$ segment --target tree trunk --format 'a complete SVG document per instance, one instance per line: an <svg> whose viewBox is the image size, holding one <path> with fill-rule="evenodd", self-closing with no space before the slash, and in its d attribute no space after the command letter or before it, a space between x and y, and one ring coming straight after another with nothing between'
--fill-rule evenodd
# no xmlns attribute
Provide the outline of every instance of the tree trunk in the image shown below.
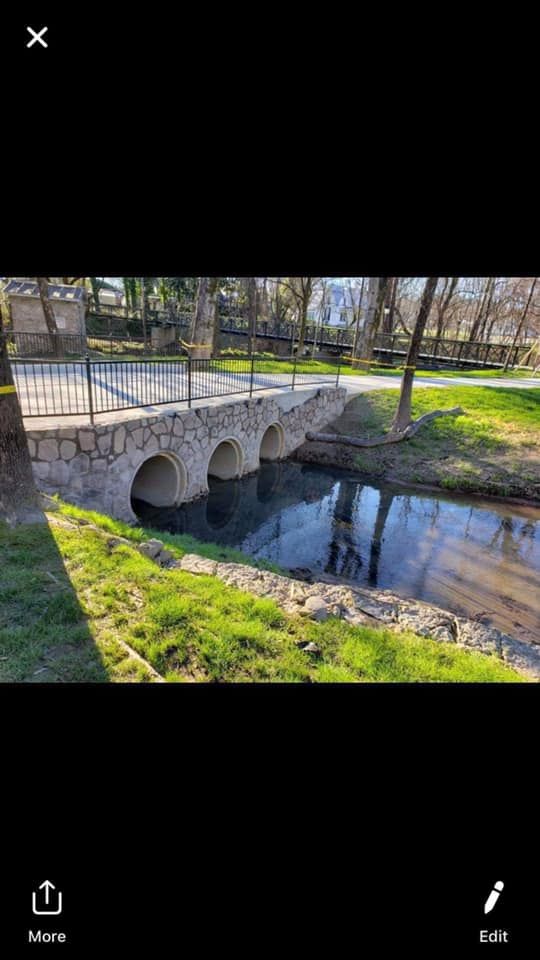
<svg viewBox="0 0 540 960"><path fill-rule="evenodd" d="M528 314L529 309L538 278L536 276L532 282L525 308L519 322L512 344L507 353L503 368L503 372L507 372L510 362L510 358L511 358Z"/></svg>
<svg viewBox="0 0 540 960"><path fill-rule="evenodd" d="M48 298L48 285L47 278L41 277L36 277L41 304L43 311L45 320L50 337L52 352L56 357L61 358L63 355L62 345L53 311Z"/></svg>
<svg viewBox="0 0 540 960"><path fill-rule="evenodd" d="M218 278L202 277L199 282L193 322L191 332L190 355L192 359L207 359L212 357L217 349L217 306Z"/></svg>
<svg viewBox="0 0 540 960"><path fill-rule="evenodd" d="M379 280L379 287L377 297L376 311L375 332L380 331L384 323L386 305L389 282L389 277L381 277Z"/></svg>
<svg viewBox="0 0 540 960"><path fill-rule="evenodd" d="M458 416L465 415L465 411L460 406L445 410L436 410L422 416L408 425L403 432L399 433L390 432L377 438L365 439L339 434L329 434L307 431L306 440L315 442L332 443L362 448L371 448L400 442L411 438L425 425L435 419L446 416Z"/></svg>
<svg viewBox="0 0 540 960"><path fill-rule="evenodd" d="M249 327L248 346L248 352L250 356L255 352L256 335L258 293L256 279L252 277L248 279L248 323Z"/></svg>
<svg viewBox="0 0 540 960"><path fill-rule="evenodd" d="M353 366L357 365L361 362L362 368L369 372L372 357L374 337L376 332L377 312L377 307L380 279L377 277L370 277L368 281L368 301L364 325L358 348L359 357L353 362Z"/></svg>
<svg viewBox="0 0 540 960"><path fill-rule="evenodd" d="M268 284L268 278L263 278L260 300L259 311L262 321L268 321L269 317L269 311Z"/></svg>
<svg viewBox="0 0 540 960"><path fill-rule="evenodd" d="M313 287L311 278L302 278L301 295L298 299L300 326L297 354L298 357L302 357L304 349L304 344L307 320L308 309L311 298Z"/></svg>
<svg viewBox="0 0 540 960"><path fill-rule="evenodd" d="M388 329L389 333L393 333L394 329L394 320L396 305L397 294L399 282L399 278L395 277L392 281L392 288L389 307L388 322Z"/></svg>
<svg viewBox="0 0 540 960"><path fill-rule="evenodd" d="M425 285L419 310L410 342L402 381L398 406L391 428L390 432L394 434L403 432L411 422L411 401L414 375L421 342L432 304L439 277L429 277Z"/></svg>
<svg viewBox="0 0 540 960"><path fill-rule="evenodd" d="M130 278L125 277L124 279L123 277L124 296L126 303L126 310L128 315L131 308L131 295Z"/></svg>
<svg viewBox="0 0 540 960"><path fill-rule="evenodd" d="M487 321L488 321L492 304L495 287L496 278L491 278L491 283L489 292L483 315L480 328L477 335L479 341L483 341L485 336L485 332Z"/></svg>
<svg viewBox="0 0 540 960"><path fill-rule="evenodd" d="M477 339L478 333L484 312L484 308L490 291L491 285L495 278L487 277L481 301L472 326L469 336L469 342L473 342Z"/></svg>
<svg viewBox="0 0 540 960"><path fill-rule="evenodd" d="M147 334L147 295L145 277L140 277L141 293L141 317L143 337L143 351L146 355L148 349Z"/></svg>
<svg viewBox="0 0 540 960"><path fill-rule="evenodd" d="M385 334L392 334L392 322L393 312L395 308L395 294L397 278L386 278L384 303L380 326L381 332ZM388 309L388 313L385 313L386 309Z"/></svg>
<svg viewBox="0 0 540 960"><path fill-rule="evenodd" d="M15 388L7 350L7 340L4 329L1 303L0 305L0 519L11 526L23 522L44 522L45 518L39 504L38 494L34 484L31 461L18 398Z"/></svg>
<svg viewBox="0 0 540 960"><path fill-rule="evenodd" d="M358 355L358 349L360 333L360 324L362 313L362 307L365 283L365 277L362 277L361 287L357 312L355 332L352 354L352 358L353 364Z"/></svg>
<svg viewBox="0 0 540 960"><path fill-rule="evenodd" d="M95 277L89 277L91 285L95 311L99 314L100 303L100 299L99 295L100 291L100 285L98 279Z"/></svg>

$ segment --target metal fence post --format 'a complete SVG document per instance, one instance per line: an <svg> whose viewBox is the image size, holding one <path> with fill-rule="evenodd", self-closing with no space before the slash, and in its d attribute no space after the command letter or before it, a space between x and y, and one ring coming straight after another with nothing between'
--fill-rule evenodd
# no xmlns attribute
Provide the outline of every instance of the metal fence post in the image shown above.
<svg viewBox="0 0 540 960"><path fill-rule="evenodd" d="M296 371L297 365L297 354L295 354L294 359L293 373L292 380L291 389L294 390L295 386Z"/></svg>
<svg viewBox="0 0 540 960"><path fill-rule="evenodd" d="M340 370L341 365L342 364L338 363L338 367L336 379L336 385L335 383L336 388L337 388L339 384Z"/></svg>
<svg viewBox="0 0 540 960"><path fill-rule="evenodd" d="M89 357L88 353L85 358L86 372L88 392L89 408L90 420L91 424L94 424L94 416L92 392L91 366Z"/></svg>
<svg viewBox="0 0 540 960"><path fill-rule="evenodd" d="M192 377L191 358L189 354L188 355L187 363L188 367L188 407L191 408L192 402Z"/></svg>
<svg viewBox="0 0 540 960"><path fill-rule="evenodd" d="M251 360L250 381L250 387L249 394L250 398L252 397L253 389L254 364L254 358L252 354Z"/></svg>

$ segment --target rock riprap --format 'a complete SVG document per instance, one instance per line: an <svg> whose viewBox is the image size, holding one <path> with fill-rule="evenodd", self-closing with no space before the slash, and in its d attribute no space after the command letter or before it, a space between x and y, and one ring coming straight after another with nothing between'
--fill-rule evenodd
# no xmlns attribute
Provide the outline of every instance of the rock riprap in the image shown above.
<svg viewBox="0 0 540 960"><path fill-rule="evenodd" d="M221 563L192 554L187 554L181 559L170 564L191 573L216 576L224 582L241 590L274 600L286 612L322 621L331 616L338 617L353 625L379 626L397 630L410 630L421 636L435 640L452 643L497 657L519 672L530 678L540 679L540 647L516 639L494 628L454 615L450 612L420 601L403 599L383 590L367 590L337 583L316 582L312 583L302 582L271 572L236 563Z"/></svg>

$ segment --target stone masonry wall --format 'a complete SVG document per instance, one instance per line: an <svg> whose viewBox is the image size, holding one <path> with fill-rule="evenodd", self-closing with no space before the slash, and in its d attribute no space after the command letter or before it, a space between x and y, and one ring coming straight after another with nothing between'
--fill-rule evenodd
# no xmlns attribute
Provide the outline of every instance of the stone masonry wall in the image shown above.
<svg viewBox="0 0 540 960"><path fill-rule="evenodd" d="M163 452L177 462L183 479L181 500L192 500L208 492L208 463L217 445L223 440L234 439L242 450L240 475L252 473L259 468L260 445L267 427L276 422L282 426L284 441L281 457L286 457L304 442L307 431L320 429L341 414L345 406L346 390L339 388L319 388L313 396L284 412L275 396L254 398L195 409L172 412L101 425L28 430L27 437L37 486L46 494L58 493L64 500L129 521L135 520L130 501L131 487L138 469L144 461Z"/></svg>
<svg viewBox="0 0 540 960"><path fill-rule="evenodd" d="M10 300L12 324L14 332L41 333L47 333L48 331L40 300L35 297L14 296ZM60 334L85 334L84 305L77 302L57 301L59 302L50 301Z"/></svg>

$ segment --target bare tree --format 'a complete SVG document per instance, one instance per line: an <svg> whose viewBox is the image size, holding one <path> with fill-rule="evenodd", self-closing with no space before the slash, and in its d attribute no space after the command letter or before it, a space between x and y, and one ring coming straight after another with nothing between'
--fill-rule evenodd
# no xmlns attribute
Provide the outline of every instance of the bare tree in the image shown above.
<svg viewBox="0 0 540 960"><path fill-rule="evenodd" d="M398 407L392 423L390 433L397 434L404 432L411 422L411 403L413 382L420 346L431 308L439 277L428 277L426 282L419 310L410 342L402 379Z"/></svg>
<svg viewBox="0 0 540 960"><path fill-rule="evenodd" d="M527 301L521 317L518 323L514 338L511 346L507 353L503 368L503 372L507 371L510 361L512 355L528 315L538 278L534 277L531 285Z"/></svg>
<svg viewBox="0 0 540 960"><path fill-rule="evenodd" d="M451 303L454 296L459 279L457 276L452 278L446 278L443 288L436 307L437 311L437 324L435 336L438 340L443 336L446 316ZM451 284L448 286L449 279Z"/></svg>
<svg viewBox="0 0 540 960"><path fill-rule="evenodd" d="M485 284L480 302L471 328L469 334L469 342L473 342L477 340L479 330L482 323L485 309L494 282L494 278L488 277Z"/></svg>
<svg viewBox="0 0 540 960"><path fill-rule="evenodd" d="M292 295L295 302L299 324L297 352L298 356L302 355L304 348L305 334L307 322L307 317L309 305L315 289L321 278L307 277L290 277L279 281Z"/></svg>

